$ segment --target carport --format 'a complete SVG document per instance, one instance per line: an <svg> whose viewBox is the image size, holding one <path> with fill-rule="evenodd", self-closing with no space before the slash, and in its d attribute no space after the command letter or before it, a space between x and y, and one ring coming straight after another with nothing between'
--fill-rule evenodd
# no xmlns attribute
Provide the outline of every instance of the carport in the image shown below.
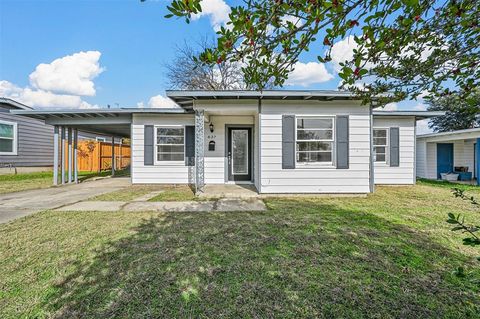
<svg viewBox="0 0 480 319"><path fill-rule="evenodd" d="M66 109L38 110L11 110L12 114L20 115L42 120L47 124L54 126L53 144L54 144L53 185L72 183L78 183L77 147L78 143L78 131L86 132L95 134L108 135L112 137L112 175L115 175L115 149L114 145L115 138L131 138L131 130L132 118L134 114L145 114L186 113L183 109L177 108L173 109L131 108L119 108L115 109L90 109L76 110ZM64 147L66 141L68 146ZM68 160L68 165L64 164Z"/></svg>

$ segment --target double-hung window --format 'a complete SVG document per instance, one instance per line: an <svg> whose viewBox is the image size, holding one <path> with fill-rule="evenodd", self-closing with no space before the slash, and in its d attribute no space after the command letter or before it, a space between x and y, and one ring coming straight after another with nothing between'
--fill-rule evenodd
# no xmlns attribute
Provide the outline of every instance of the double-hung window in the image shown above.
<svg viewBox="0 0 480 319"><path fill-rule="evenodd" d="M333 164L334 132L334 117L296 117L296 161L300 164L319 164L324 165Z"/></svg>
<svg viewBox="0 0 480 319"><path fill-rule="evenodd" d="M17 155L17 124L13 122L0 121L0 155Z"/></svg>
<svg viewBox="0 0 480 319"><path fill-rule="evenodd" d="M162 127L156 127L156 142L157 162L173 162L184 161L185 147L185 131L183 126L164 126Z"/></svg>
<svg viewBox="0 0 480 319"><path fill-rule="evenodd" d="M385 129L374 129L373 132L373 142L374 160L375 162L386 163L387 161L388 139L388 129L383 128Z"/></svg>

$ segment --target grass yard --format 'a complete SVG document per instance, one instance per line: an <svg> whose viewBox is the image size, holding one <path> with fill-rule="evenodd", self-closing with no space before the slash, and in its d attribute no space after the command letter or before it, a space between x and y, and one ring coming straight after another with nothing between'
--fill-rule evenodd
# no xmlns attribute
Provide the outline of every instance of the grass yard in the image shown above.
<svg viewBox="0 0 480 319"><path fill-rule="evenodd" d="M24 190L44 188L50 187L52 185L53 173L51 172L36 172L32 173L23 173L14 175L12 174L4 175L0 175L0 194L15 192Z"/></svg>
<svg viewBox="0 0 480 319"><path fill-rule="evenodd" d="M11 193L13 192L51 187L53 182L53 172L36 172L28 173L10 174L0 175L0 194ZM79 172L79 179L80 181L95 177L108 176L112 173L109 171L104 171L99 173L95 172ZM116 176L124 176L129 174L128 170L123 170L117 172Z"/></svg>
<svg viewBox="0 0 480 319"><path fill-rule="evenodd" d="M261 213L109 213L91 212L85 213L43 212L0 226L0 317L114 318L143 317L173 318L184 317L274 318L478 318L480 314L480 287L469 280L455 277L451 272L457 266L466 265L470 276L480 276L479 267L473 260L479 251L461 244L461 234L451 233L445 221L447 212L464 212L470 221L479 216L467 202L452 197L448 188L421 184L414 187L378 187L376 193L364 198L272 198L267 200L268 211ZM470 194L480 196L480 189L470 189Z"/></svg>

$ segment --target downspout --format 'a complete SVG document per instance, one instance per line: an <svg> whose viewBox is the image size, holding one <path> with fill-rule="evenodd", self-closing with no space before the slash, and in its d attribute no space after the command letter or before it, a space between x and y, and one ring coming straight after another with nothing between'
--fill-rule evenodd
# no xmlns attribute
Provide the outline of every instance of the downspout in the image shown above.
<svg viewBox="0 0 480 319"><path fill-rule="evenodd" d="M371 103L370 104L369 112L370 132L370 148L369 165L370 175L369 184L370 192L373 193L375 189L374 178L374 172L373 151L373 107Z"/></svg>
<svg viewBox="0 0 480 319"><path fill-rule="evenodd" d="M261 161L262 157L261 156L262 152L261 143L261 132L262 134L261 125L261 119L262 105L262 101L260 97L258 100L258 111L257 109L258 115L257 114L258 122L258 129L257 127L258 133L258 142L257 140L258 146L258 174L257 179L258 177L257 185L258 183L258 190L257 188L258 193L262 193L261 189L262 185L262 177L261 179L262 172L262 168Z"/></svg>

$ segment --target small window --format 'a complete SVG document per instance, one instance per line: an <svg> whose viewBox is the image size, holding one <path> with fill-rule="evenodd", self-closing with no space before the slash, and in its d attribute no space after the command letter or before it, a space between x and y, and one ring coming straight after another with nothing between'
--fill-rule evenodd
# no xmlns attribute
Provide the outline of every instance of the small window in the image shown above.
<svg viewBox="0 0 480 319"><path fill-rule="evenodd" d="M388 139L388 129L374 129L373 132L373 139L374 161L377 162L381 162L386 163L387 161Z"/></svg>
<svg viewBox="0 0 480 319"><path fill-rule="evenodd" d="M296 121L296 162L306 164L310 163L329 164L333 163L334 130L334 119L325 117L298 117Z"/></svg>
<svg viewBox="0 0 480 319"><path fill-rule="evenodd" d="M106 142L106 138L104 137L96 137L96 141L99 142Z"/></svg>
<svg viewBox="0 0 480 319"><path fill-rule="evenodd" d="M185 145L184 140L185 140L184 133L184 127L156 127L156 140L157 160L158 162L171 161L184 161L184 149Z"/></svg>
<svg viewBox="0 0 480 319"><path fill-rule="evenodd" d="M12 122L8 122L0 121L0 155L16 155L17 151L17 124Z"/></svg>

